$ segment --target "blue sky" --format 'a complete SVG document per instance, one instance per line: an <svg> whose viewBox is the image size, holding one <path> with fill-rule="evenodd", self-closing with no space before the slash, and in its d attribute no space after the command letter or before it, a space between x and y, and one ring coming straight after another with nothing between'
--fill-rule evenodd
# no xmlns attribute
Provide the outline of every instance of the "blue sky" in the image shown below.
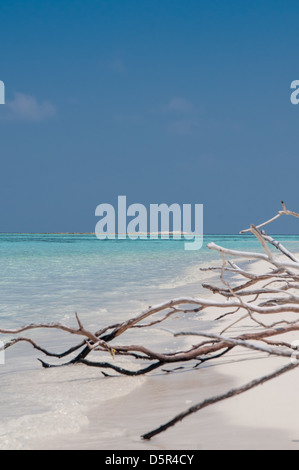
<svg viewBox="0 0 299 470"><path fill-rule="evenodd" d="M294 1L205 1L151 0L19 1L0 1L0 78L6 85L6 104L0 106L0 231L33 232L74 231L93 231L96 223L95 208L100 203L116 204L118 195L126 195L129 203L177 203L204 204L204 232L209 233L235 233L252 223L258 223L274 215L280 208L280 201L285 200L288 208L299 211L298 184L298 159L299 107L290 103L290 83L299 78L298 55L298 30L299 3ZM284 218L284 226L278 221L271 231L298 233L297 224Z"/></svg>

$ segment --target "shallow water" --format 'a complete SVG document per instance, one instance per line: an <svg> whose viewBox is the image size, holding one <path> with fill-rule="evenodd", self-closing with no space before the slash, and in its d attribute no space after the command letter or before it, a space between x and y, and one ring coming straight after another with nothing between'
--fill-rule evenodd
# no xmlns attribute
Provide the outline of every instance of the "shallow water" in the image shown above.
<svg viewBox="0 0 299 470"><path fill-rule="evenodd" d="M184 251L184 240L117 240L99 241L94 235L52 235L0 234L0 291L0 325L4 328L15 328L26 323L61 322L72 326L76 325L74 311L78 313L85 327L96 330L105 325L124 320L136 315L148 306L183 295L203 295L201 283L214 273L200 272L200 267L218 264L219 255L205 247L209 240L232 249L260 251L258 242L252 236L206 236L203 248L198 251ZM6 351L4 365L0 365L1 396L0 407L0 449L27 448L33 440L77 432L89 424L89 410L108 400L129 394L133 389L144 386L145 378L120 377L113 380L113 385L103 377L99 370L78 366L65 368L43 369L38 359L43 353L33 350L29 344L19 344ZM157 325L156 329L134 331L134 343L149 344L154 348L167 351L179 347L179 342ZM79 341L75 338L62 332L34 330L28 335L51 351L60 352ZM166 326L170 329L198 328L207 328L199 313L188 317L173 317ZM288 248L298 252L299 238L285 236L280 238ZM121 359L127 368L136 367L133 360ZM130 332L127 341L131 342L133 337ZM8 340L7 336L1 335L0 340ZM58 362L50 357L49 362Z"/></svg>

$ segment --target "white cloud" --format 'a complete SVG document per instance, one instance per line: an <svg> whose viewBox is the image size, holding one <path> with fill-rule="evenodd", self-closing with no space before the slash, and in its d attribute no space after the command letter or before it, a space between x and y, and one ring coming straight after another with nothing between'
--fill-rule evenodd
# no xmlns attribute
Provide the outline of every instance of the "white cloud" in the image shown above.
<svg viewBox="0 0 299 470"><path fill-rule="evenodd" d="M116 123L133 125L138 124L144 124L146 120L145 117L140 114L127 114L119 113L115 115L114 120Z"/></svg>
<svg viewBox="0 0 299 470"><path fill-rule="evenodd" d="M170 123L168 126L168 130L173 134L184 136L193 136L197 135L200 129L201 125L199 121L195 119L181 119L183 120L178 120Z"/></svg>
<svg viewBox="0 0 299 470"><path fill-rule="evenodd" d="M161 107L161 111L165 118L165 124L168 132L172 134L183 136L193 136L197 135L201 126L201 121L198 117L198 114L196 108L192 102L188 100L183 97L174 97L169 100L167 104Z"/></svg>
<svg viewBox="0 0 299 470"><path fill-rule="evenodd" d="M6 116L7 119L17 120L38 121L42 121L49 118L53 117L56 113L56 109L50 102L46 101L39 102L32 96L21 93L15 93L13 101L7 101L6 106L9 111Z"/></svg>
<svg viewBox="0 0 299 470"><path fill-rule="evenodd" d="M124 75L127 71L127 69L124 63L121 59L115 58L111 63L110 61L109 67L111 70L120 75Z"/></svg>
<svg viewBox="0 0 299 470"><path fill-rule="evenodd" d="M189 101L184 98L180 97L176 97L171 99L168 103L168 104L163 107L163 110L167 112L176 113L186 114L190 113L194 111L194 105Z"/></svg>

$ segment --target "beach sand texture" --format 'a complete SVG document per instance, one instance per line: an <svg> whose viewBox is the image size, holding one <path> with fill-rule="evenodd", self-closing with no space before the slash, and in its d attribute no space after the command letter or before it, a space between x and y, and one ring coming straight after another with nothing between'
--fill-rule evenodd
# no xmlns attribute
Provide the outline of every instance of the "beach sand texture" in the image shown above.
<svg viewBox="0 0 299 470"><path fill-rule="evenodd" d="M154 372L145 377L128 377L104 378L98 370L78 365L65 369L35 370L32 377L36 382L36 396L32 397L36 404L36 415L15 418L20 421L12 426L13 439L9 439L9 430L2 428L0 434L0 448L47 449L202 449L299 449L299 431L298 416L299 370L295 370L241 395L227 400L189 416L185 420L149 441L142 440L140 436L172 418L178 413L206 398L222 393L275 370L288 362L288 358L271 357L260 352L247 350L237 347L230 353L210 363L209 362L194 370L186 369L170 374ZM214 323L215 311L211 308L205 310L192 326L195 329L218 333L229 320ZM157 335L161 335L161 344L170 348L177 346L170 334L157 328ZM252 327L246 319L231 328L230 334L239 334ZM265 272L265 261L252 263L255 272ZM50 405L57 404L55 412L39 414L42 408ZM15 386L22 387L22 375L16 374ZM182 341L194 344L194 338L186 338ZM299 339L297 334L293 334L291 340Z"/></svg>

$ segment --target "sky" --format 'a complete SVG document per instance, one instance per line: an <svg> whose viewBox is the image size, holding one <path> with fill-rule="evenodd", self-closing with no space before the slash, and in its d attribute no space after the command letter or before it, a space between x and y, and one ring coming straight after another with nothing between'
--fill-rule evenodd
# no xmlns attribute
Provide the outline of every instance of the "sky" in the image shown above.
<svg viewBox="0 0 299 470"><path fill-rule="evenodd" d="M236 233L253 223L257 224L275 215L284 199L288 208L299 212L298 184L299 154L299 106L291 104L291 81L299 79L298 42L299 2L292 1L168 0L25 0L0 0L0 78L5 84L5 104L0 107L0 232L93 232L96 224L95 209L101 202L117 206L118 195L125 195L129 204L195 204L204 204L204 232L208 234ZM272 233L298 233L298 222L285 216L271 226Z"/></svg>

